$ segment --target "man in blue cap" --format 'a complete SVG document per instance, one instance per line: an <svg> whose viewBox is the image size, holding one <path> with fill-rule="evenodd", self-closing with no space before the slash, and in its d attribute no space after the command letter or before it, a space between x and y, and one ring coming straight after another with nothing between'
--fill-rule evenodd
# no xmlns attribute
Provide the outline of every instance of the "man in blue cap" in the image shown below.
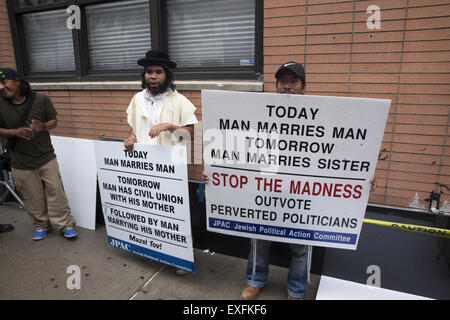
<svg viewBox="0 0 450 320"><path fill-rule="evenodd" d="M40 240L46 237L46 232L51 225L67 238L77 237L77 233L74 228L75 224L62 183L58 165L50 137L49 131L57 126L57 113L49 97L43 94L37 94L32 91L28 82L24 80L23 76L13 69L7 68L0 68L0 136L6 137L8 141L6 147L11 152L11 171L16 188L22 196L25 209L33 220L35 230L33 236L33 240Z"/></svg>

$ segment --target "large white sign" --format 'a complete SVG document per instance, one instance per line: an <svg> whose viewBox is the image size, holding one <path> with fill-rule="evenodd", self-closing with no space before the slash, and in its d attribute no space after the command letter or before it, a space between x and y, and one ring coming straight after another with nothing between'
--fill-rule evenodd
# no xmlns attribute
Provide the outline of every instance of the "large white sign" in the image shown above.
<svg viewBox="0 0 450 320"><path fill-rule="evenodd" d="M262 93L251 93L202 90L202 110L204 134L204 154L205 170L211 179L206 188L207 218L208 230L233 235L284 242L351 249L356 249L370 190L370 181L374 173L390 105L390 100Z"/></svg>
<svg viewBox="0 0 450 320"><path fill-rule="evenodd" d="M126 152L121 142L96 142L96 151L99 185L106 228L110 245L190 272L195 272L191 230L187 172L186 151L185 147L158 146L139 144L135 144L133 152Z"/></svg>
<svg viewBox="0 0 450 320"><path fill-rule="evenodd" d="M51 136L51 140L54 147L65 191L70 205L72 215L74 216L77 226L86 228L91 230L95 230L96 214L96 189L97 179L96 181L97 172L95 162L95 158L94 141L92 140L57 136Z"/></svg>

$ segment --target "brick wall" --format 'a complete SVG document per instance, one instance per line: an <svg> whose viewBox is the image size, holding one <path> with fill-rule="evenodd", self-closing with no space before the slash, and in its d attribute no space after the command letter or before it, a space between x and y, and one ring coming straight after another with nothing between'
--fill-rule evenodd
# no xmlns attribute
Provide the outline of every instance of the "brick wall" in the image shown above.
<svg viewBox="0 0 450 320"><path fill-rule="evenodd" d="M433 189L441 192L441 208L450 212L450 151L448 135L450 111L450 1L429 0L361 1L335 0L264 0L264 91L275 91L274 73L283 62L294 60L305 64L307 75L307 94L364 97L391 99L392 103L376 173L379 188L370 196L369 203L412 208L428 208L428 203L424 201ZM52 99L59 111L59 127L52 133L57 135L96 139L101 135L117 137L124 137L128 133L124 111L135 91L54 91L46 92ZM0 44L6 52L0 58L3 66L15 66L9 26L4 0L0 0ZM370 14L365 11L369 5L378 5L381 9L381 30L368 30L366 21ZM194 147L190 154L195 164L202 160L201 129L200 125L195 128ZM182 91L197 107L197 116L201 121L201 106L200 91ZM189 179L199 180L202 169L202 165L189 165Z"/></svg>
<svg viewBox="0 0 450 320"><path fill-rule="evenodd" d="M282 62L293 60L304 63L307 76L307 94L364 97L391 99L392 104L382 146L382 152L376 171L378 189L369 199L369 203L403 207L428 209L429 205L425 200L433 189L441 192L441 209L450 211L449 189L450 185L450 142L448 138L450 89L450 1L428 0L363 1L297 0L264 0L264 75L266 91L275 91L274 73ZM371 5L378 5L381 10L381 29L368 30L366 22L370 14L365 11Z"/></svg>
<svg viewBox="0 0 450 320"><path fill-rule="evenodd" d="M0 66L5 67L15 68L16 66L15 62L14 51L11 37L11 33L8 16L6 5L6 0L0 0L0 50L1 54L0 55Z"/></svg>

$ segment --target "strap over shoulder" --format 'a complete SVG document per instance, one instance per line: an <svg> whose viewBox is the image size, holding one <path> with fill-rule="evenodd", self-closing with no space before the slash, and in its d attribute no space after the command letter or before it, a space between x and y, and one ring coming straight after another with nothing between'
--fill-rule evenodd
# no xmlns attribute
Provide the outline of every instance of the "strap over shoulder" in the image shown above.
<svg viewBox="0 0 450 320"><path fill-rule="evenodd" d="M30 101L28 104L26 109L22 115L22 117L17 126L15 127L19 128L22 127L26 124L26 120L34 104L35 99L37 94L34 92L32 92L30 97ZM9 139L8 150L12 152L14 151L17 142L17 138L11 138L13 139Z"/></svg>

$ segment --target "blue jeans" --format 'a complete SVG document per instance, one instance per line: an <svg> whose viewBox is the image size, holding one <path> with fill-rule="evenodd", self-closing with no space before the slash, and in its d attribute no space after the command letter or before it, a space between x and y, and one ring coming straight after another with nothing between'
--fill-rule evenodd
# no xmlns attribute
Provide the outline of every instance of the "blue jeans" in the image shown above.
<svg viewBox="0 0 450 320"><path fill-rule="evenodd" d="M306 245L290 244L291 258L290 266L287 281L287 291L290 296L296 298L303 298L306 293L308 277L307 273L308 255L308 246ZM259 288L264 287L267 281L269 270L269 253L272 241L251 239L251 248L249 256L246 277L247 284L252 287Z"/></svg>

